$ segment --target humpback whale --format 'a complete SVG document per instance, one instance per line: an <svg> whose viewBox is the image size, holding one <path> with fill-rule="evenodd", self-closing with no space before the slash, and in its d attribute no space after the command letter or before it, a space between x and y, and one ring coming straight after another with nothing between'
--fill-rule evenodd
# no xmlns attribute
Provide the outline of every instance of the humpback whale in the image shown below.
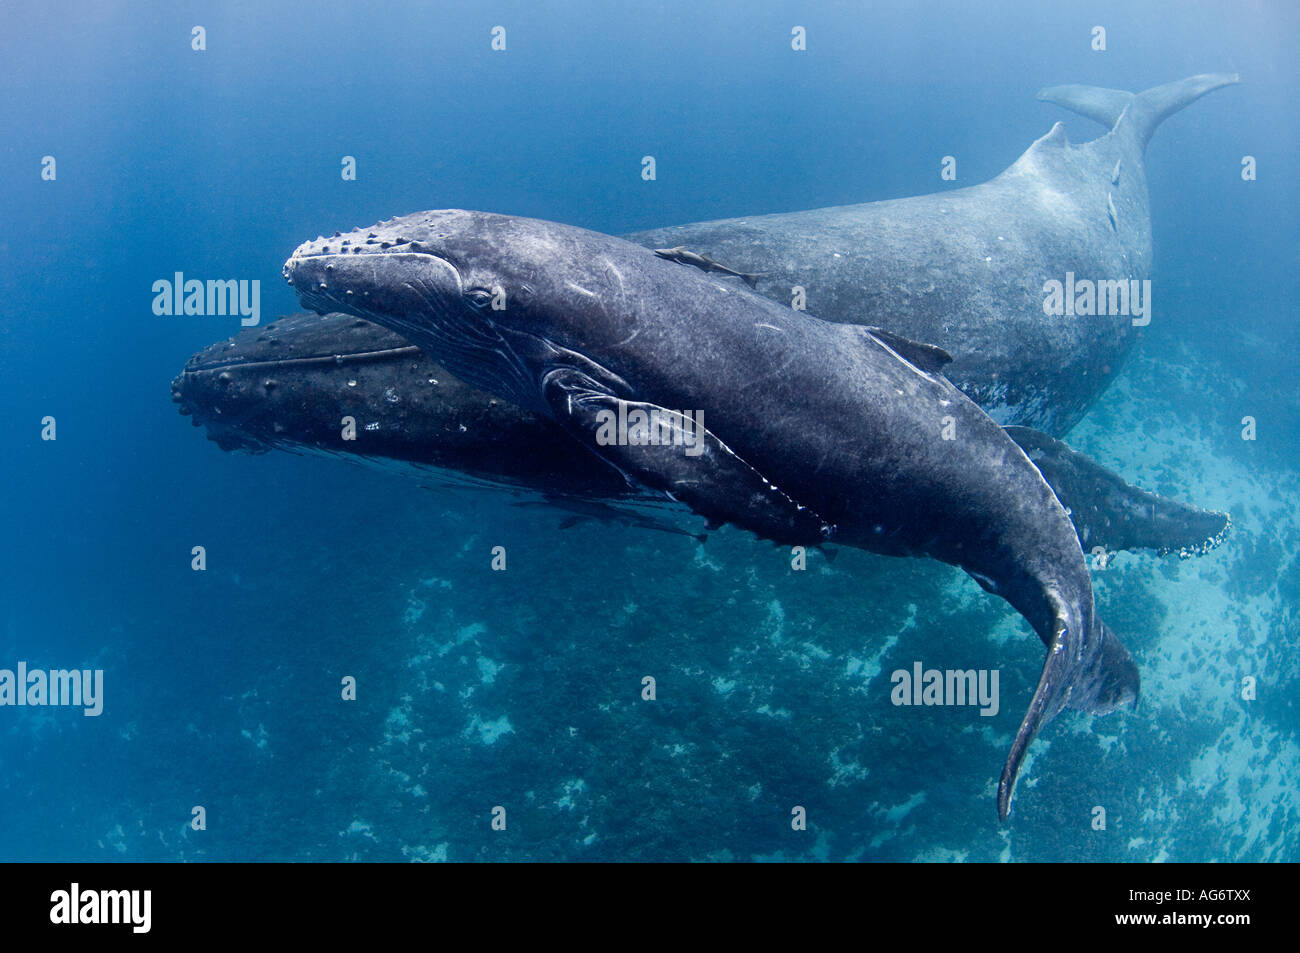
<svg viewBox="0 0 1300 953"><path fill-rule="evenodd" d="M806 319L778 303L619 239L558 223L478 212L450 210L419 213L300 245L283 269L304 305L323 314L336 310L372 320L399 333L469 384L549 420L630 481L684 503L714 524L730 523L782 544L843 543L886 555L931 557L959 567L1019 611L1048 648L1040 679L1011 747L998 786L998 814L1007 818L1020 763L1038 731L1066 707L1104 714L1136 700L1140 678L1130 654L1096 614L1090 577L1074 526L1040 471L1003 429L943 376L946 352L876 328Z"/></svg>
<svg viewBox="0 0 1300 953"><path fill-rule="evenodd" d="M257 454L272 450L337 455L371 465L415 468L416 475L441 485L498 487L540 498L518 504L551 506L569 513L562 528L578 518L680 532L681 513L647 515L647 509L663 510L662 503L638 491L617 472L564 435L552 421L464 384L401 336L381 326L348 314L289 315L263 327L249 328L192 356L172 383L172 400L223 449ZM1005 428L1044 476L1074 524L1085 551L1151 550L1188 556L1206 551L1220 542L1229 527L1228 515L1190 506L1146 492L1052 437L1022 426ZM355 427L349 434L342 421L351 417Z"/></svg>
<svg viewBox="0 0 1300 953"><path fill-rule="evenodd" d="M889 201L688 224L623 236L673 261L741 278L761 293L787 304L796 285L805 290L809 309L824 320L885 326L904 336L937 344L954 356L945 375L999 423L1031 427L1058 436L1069 430L1119 370L1136 339L1132 314L1044 314L1044 284L1074 275L1093 284L1141 281L1151 277L1152 242L1143 157L1146 144L1162 121L1209 92L1238 81L1236 74L1203 74L1135 93L1078 85L1050 87L1037 96L1104 124L1108 133L1082 146L1070 146L1060 122L997 178L974 187Z"/></svg>
<svg viewBox="0 0 1300 953"><path fill-rule="evenodd" d="M886 327L911 339L941 346L954 357L946 376L999 423L1029 426L1059 437L1070 429L1118 372L1138 337L1135 326L1151 320L1149 298L1139 316L1117 299L1137 282L1149 281L1152 271L1151 223L1144 165L1145 146L1162 121L1208 92L1239 81L1236 74L1197 75L1138 93L1073 85L1044 88L1037 97L1101 122L1108 132L1084 145L1072 145L1059 121L996 178L976 186L920 196L839 207L711 221L638 232L624 237L647 247L694 253L752 281L758 292L790 305L795 286L805 289L807 311L827 320ZM1072 295L1060 314L1044 314L1047 282L1072 283L1073 275L1092 288L1092 304L1076 310Z"/></svg>
<svg viewBox="0 0 1300 953"><path fill-rule="evenodd" d="M460 381L397 334L369 321L338 314L329 316L295 315L246 331L195 354L172 383L173 401L222 448L258 454L274 448L416 465L450 482L490 483L499 486L524 486L550 493L566 488L581 498L606 498L626 489L626 482L608 468L594 465L531 415Z"/></svg>

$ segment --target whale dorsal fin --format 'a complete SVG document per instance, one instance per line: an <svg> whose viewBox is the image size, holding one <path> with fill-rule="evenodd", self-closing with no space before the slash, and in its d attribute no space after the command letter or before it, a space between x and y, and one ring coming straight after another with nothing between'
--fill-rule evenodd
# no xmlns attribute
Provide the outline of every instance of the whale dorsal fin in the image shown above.
<svg viewBox="0 0 1300 953"><path fill-rule="evenodd" d="M942 373L944 366L954 360L948 351L934 345L917 342L892 332L876 327L864 327L865 331L921 370L931 373Z"/></svg>
<svg viewBox="0 0 1300 953"><path fill-rule="evenodd" d="M1052 127L1049 132L1031 144L1030 151L1036 148L1043 148L1052 147L1060 149L1066 148L1070 145L1063 123L1058 121Z"/></svg>

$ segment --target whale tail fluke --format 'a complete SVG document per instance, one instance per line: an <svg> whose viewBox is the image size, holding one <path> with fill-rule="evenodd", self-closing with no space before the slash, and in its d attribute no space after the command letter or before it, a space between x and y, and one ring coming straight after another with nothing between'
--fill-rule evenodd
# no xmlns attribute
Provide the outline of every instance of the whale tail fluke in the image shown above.
<svg viewBox="0 0 1300 953"><path fill-rule="evenodd" d="M1121 119L1136 138L1140 147L1144 149L1155 130L1166 118L1213 90L1240 82L1238 74L1200 74L1152 88L1137 94L1124 91L1081 85L1067 85L1044 88L1038 92L1037 99L1054 103L1095 120L1113 131L1120 130Z"/></svg>
<svg viewBox="0 0 1300 953"><path fill-rule="evenodd" d="M1008 755L998 787L997 802L999 819L1005 821L1009 815L1017 775L1028 748L1040 730L1065 707L1097 714L1106 714L1124 706L1135 706L1139 694L1140 678L1136 665L1126 648L1106 625L1094 616L1089 637L1081 640L1063 619L1058 620L1057 636L1051 644L1033 697Z"/></svg>

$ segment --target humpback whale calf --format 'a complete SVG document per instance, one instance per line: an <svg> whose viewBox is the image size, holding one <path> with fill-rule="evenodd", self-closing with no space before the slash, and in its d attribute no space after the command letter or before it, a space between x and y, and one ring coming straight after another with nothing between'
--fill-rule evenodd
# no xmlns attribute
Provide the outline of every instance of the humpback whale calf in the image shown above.
<svg viewBox="0 0 1300 953"><path fill-rule="evenodd" d="M272 449L343 456L366 464L415 468L416 474L444 485L492 486L527 492L542 499L517 504L552 506L569 512L562 528L581 518L681 533L679 513L663 514L663 503L639 492L616 471L567 437L554 422L466 385L395 332L354 316L332 313L321 317L305 313L283 318L263 327L249 328L194 355L171 384L174 403L222 449L260 454ZM1179 503L1141 490L1061 442L1029 428L1007 427L1006 431L1038 467L1071 518L1086 552L1146 549L1188 556L1206 551L1221 541L1230 523L1227 515Z"/></svg>
<svg viewBox="0 0 1300 953"><path fill-rule="evenodd" d="M469 384L553 421L563 432L636 484L683 502L714 524L728 522L781 544L817 544L831 540L891 556L927 556L961 567L984 588L1011 603L1048 647L1042 673L1004 765L996 799L1000 818L1007 818L1020 763L1039 729L1066 707L1103 714L1136 700L1140 678L1131 656L1096 613L1089 574L1075 527L1039 470L1007 433L943 377L948 355L938 348L865 326L810 320L769 299L616 238L561 224L488 213L452 210L419 213L299 246L284 266L284 274L306 307L319 312L343 311L390 327Z"/></svg>
<svg viewBox="0 0 1300 953"><path fill-rule="evenodd" d="M947 377L999 423L1024 425L1059 436L1071 428L1120 369L1136 340L1135 325L1151 321L1149 297L1140 302L1142 314L1133 314L1132 282L1141 292L1152 271L1151 223L1144 166L1144 147L1162 121L1208 92L1239 81L1236 74L1197 75L1138 93L1076 85L1045 88L1037 97L1098 121L1109 131L1089 143L1071 146L1059 121L999 176L981 185L927 195L840 207L712 221L644 231L624 236L647 247L694 253L752 281L758 292L790 305L794 286L805 289L807 310L826 320L873 325L942 347L954 357ZM1062 314L1045 315L1046 283L1060 282L1063 296L1074 276L1087 284L1092 301L1062 301Z"/></svg>

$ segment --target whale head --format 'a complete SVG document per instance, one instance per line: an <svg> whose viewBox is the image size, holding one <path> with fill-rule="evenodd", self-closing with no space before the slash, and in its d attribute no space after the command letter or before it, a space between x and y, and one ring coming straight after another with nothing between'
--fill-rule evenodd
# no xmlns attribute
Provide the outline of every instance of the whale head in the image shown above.
<svg viewBox="0 0 1300 953"><path fill-rule="evenodd" d="M650 252L586 230L533 219L464 210L442 210L417 213L299 245L282 270L306 307L321 313L339 311L371 320L401 334L467 382L527 409L542 410L539 382L551 366L581 364L581 352L616 335L613 300L621 292L598 266L593 269L593 245L608 245L610 255L642 254L653 260Z"/></svg>

